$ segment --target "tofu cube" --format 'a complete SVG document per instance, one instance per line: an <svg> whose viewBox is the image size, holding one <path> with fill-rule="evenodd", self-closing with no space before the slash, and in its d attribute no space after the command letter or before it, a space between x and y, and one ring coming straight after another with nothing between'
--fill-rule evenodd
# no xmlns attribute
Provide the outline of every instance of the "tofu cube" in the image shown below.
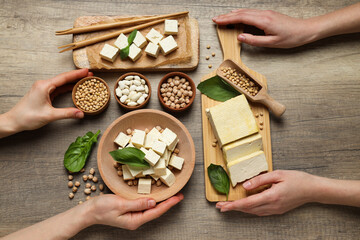
<svg viewBox="0 0 360 240"><path fill-rule="evenodd" d="M169 36L159 42L160 47L165 56L166 55L172 52L178 48L178 46L175 40L172 35Z"/></svg>
<svg viewBox="0 0 360 240"><path fill-rule="evenodd" d="M144 146L145 136L146 135L145 131L140 130L136 129L135 128L134 133L131 139L131 143L137 148L140 148Z"/></svg>
<svg viewBox="0 0 360 240"><path fill-rule="evenodd" d="M144 145L146 149L151 148L151 147L154 141L159 139L161 135L161 133L154 127L146 136Z"/></svg>
<svg viewBox="0 0 360 240"><path fill-rule="evenodd" d="M159 53L160 48L159 47L159 46L151 42L150 42L145 49L145 53L148 55L153 56L151 57L157 58Z"/></svg>
<svg viewBox="0 0 360 240"><path fill-rule="evenodd" d="M141 194L150 194L151 192L151 179L149 178L140 178L138 184L138 193Z"/></svg>
<svg viewBox="0 0 360 240"><path fill-rule="evenodd" d="M159 179L159 176L158 176L154 174L149 175L156 181Z"/></svg>
<svg viewBox="0 0 360 240"><path fill-rule="evenodd" d="M114 62L119 53L119 49L108 44L105 44L100 53L101 58L102 58L108 61L113 62Z"/></svg>
<svg viewBox="0 0 360 240"><path fill-rule="evenodd" d="M147 169L142 172L144 176L150 175L155 173L154 168L155 167L151 167Z"/></svg>
<svg viewBox="0 0 360 240"><path fill-rule="evenodd" d="M171 158L171 151L167 149L166 148L165 152L162 157L163 159L164 157L166 166L168 166L170 158Z"/></svg>
<svg viewBox="0 0 360 240"><path fill-rule="evenodd" d="M160 177L160 178L163 183L169 187L173 185L174 184L176 179L174 174L167 168L166 169L166 174L161 176Z"/></svg>
<svg viewBox="0 0 360 240"><path fill-rule="evenodd" d="M173 155L170 160L169 163L169 165L179 170L181 170L184 162L184 159L180 157Z"/></svg>
<svg viewBox="0 0 360 240"><path fill-rule="evenodd" d="M129 142L131 138L131 137L127 135L122 132L121 131L115 139L114 142L120 146L120 147L124 148Z"/></svg>
<svg viewBox="0 0 360 240"><path fill-rule="evenodd" d="M133 43L129 48L129 53L128 57L133 61L134 61L134 62L140 58L141 54L141 49L139 48Z"/></svg>
<svg viewBox="0 0 360 240"><path fill-rule="evenodd" d="M158 176L161 176L166 174L166 169L165 160L164 158L160 158L156 165L154 167L154 174Z"/></svg>
<svg viewBox="0 0 360 240"><path fill-rule="evenodd" d="M176 35L178 32L178 21L176 20L165 20L165 24L164 31L166 35Z"/></svg>
<svg viewBox="0 0 360 240"><path fill-rule="evenodd" d="M134 179L134 175L133 177L128 167L128 165L122 165L123 179L126 180L130 180Z"/></svg>
<svg viewBox="0 0 360 240"><path fill-rule="evenodd" d="M147 40L145 38L140 32L141 31L137 31L136 35L133 41L133 42L137 47L142 48L147 44Z"/></svg>
<svg viewBox="0 0 360 240"><path fill-rule="evenodd" d="M141 147L140 150L145 154L147 154L148 150L143 147Z"/></svg>
<svg viewBox="0 0 360 240"><path fill-rule="evenodd" d="M137 177L142 171L143 173L144 168L140 168L127 165L130 172L133 177Z"/></svg>
<svg viewBox="0 0 360 240"><path fill-rule="evenodd" d="M169 129L167 127L162 133L159 139L160 141L164 142L167 146L168 149L172 152L175 148L179 140L177 137L177 135Z"/></svg>
<svg viewBox="0 0 360 240"><path fill-rule="evenodd" d="M145 155L145 159L144 157L145 161L146 161L152 166L153 166L159 161L160 157L159 155L155 153L152 149L149 149L147 153Z"/></svg>
<svg viewBox="0 0 360 240"><path fill-rule="evenodd" d="M152 28L146 36L146 40L147 39L151 42L157 45L163 37L163 35L159 32L153 28Z"/></svg>
<svg viewBox="0 0 360 240"><path fill-rule="evenodd" d="M121 50L127 47L128 45L128 39L122 32L117 39L114 43L114 44L117 48Z"/></svg>
<svg viewBox="0 0 360 240"><path fill-rule="evenodd" d="M136 147L130 142L131 143L127 144L125 148L132 147Z"/></svg>
<svg viewBox="0 0 360 240"><path fill-rule="evenodd" d="M159 155L162 156L164 153L167 147L167 146L164 142L157 140L156 139L153 143L151 148Z"/></svg>

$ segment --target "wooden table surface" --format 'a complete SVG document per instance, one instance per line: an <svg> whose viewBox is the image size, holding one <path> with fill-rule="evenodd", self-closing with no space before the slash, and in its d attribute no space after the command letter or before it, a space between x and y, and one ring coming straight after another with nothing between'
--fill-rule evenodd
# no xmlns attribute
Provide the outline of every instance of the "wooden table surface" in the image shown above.
<svg viewBox="0 0 360 240"><path fill-rule="evenodd" d="M272 146L274 169L288 169L299 170L323 176L341 179L360 179L360 109L358 105L360 96L359 62L360 58L360 33L328 38L296 49L281 50L260 48L243 45L242 58L245 64L267 77L269 89L273 97L287 106L287 111L281 120L271 119ZM37 1L0 1L0 49L0 112L4 113L14 106L27 91L35 80L49 78L59 73L74 69L71 52L59 54L56 47L71 42L71 36L55 37L54 32L72 26L74 19L84 15L112 15L157 14L189 10L191 15L198 19L200 28L200 63L198 68L188 74L198 83L201 77L210 71L207 66L211 63L215 68L220 64L222 57L212 17L239 7L276 10L295 17L309 17L325 13L358 2L349 0L339 1L333 0L325 1L307 0L293 1L235 1L221 0L185 1L125 1L117 3L113 1L82 1L78 0L58 1L43 0ZM196 146L196 167L190 180L182 191L185 196L183 202L158 219L144 225L135 232L106 226L93 226L76 235L74 239L287 239L358 239L360 234L360 208L314 204L307 204L281 216L259 217L237 212L221 213L205 199L204 184L200 99L199 93L190 112L177 116L186 126L192 135ZM105 130L109 124L124 113L112 97L108 110L99 116L82 120L62 120L35 131L25 132L0 140L0 237L40 221L75 206L80 199L84 199L83 193L78 193L73 201L68 200L67 174L63 166L63 155L71 141L88 131ZM161 109L155 93L157 84L164 73L146 73L153 86L153 96L147 108ZM66 94L57 98L54 105L58 107L72 106L71 95ZM121 73L99 73L95 75L104 78L112 87ZM96 147L87 164L87 168L96 167ZM208 61L204 58L213 52L217 54ZM205 49L209 43L211 50Z"/></svg>

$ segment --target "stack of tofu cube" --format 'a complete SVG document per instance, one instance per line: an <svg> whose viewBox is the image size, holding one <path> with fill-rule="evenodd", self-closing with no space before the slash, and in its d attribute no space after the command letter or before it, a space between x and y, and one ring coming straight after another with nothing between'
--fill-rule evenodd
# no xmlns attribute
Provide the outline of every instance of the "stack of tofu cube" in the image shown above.
<svg viewBox="0 0 360 240"><path fill-rule="evenodd" d="M257 126L256 121L248 103L244 95L240 95L227 101L213 107L206 109L206 113L212 126L213 131L223 152L224 157L233 187L238 183L251 178L259 174L260 173L268 170L268 165L263 151L262 150L262 138Z"/></svg>
<svg viewBox="0 0 360 240"><path fill-rule="evenodd" d="M135 62L141 57L142 53L142 49L146 46L145 51L146 54L157 59L160 48L165 56L178 48L177 43L172 35L176 35L178 32L178 20L165 20L164 34L169 36L165 37L153 27L144 38L140 31L137 31L136 35L132 43L129 48L129 53L128 57ZM128 39L122 32L114 43L115 46L106 43L100 53L101 58L109 61L114 62L118 55L120 51L128 46Z"/></svg>
<svg viewBox="0 0 360 240"><path fill-rule="evenodd" d="M176 179L174 174L169 168L170 165L172 169L181 170L185 160L173 153L179 141L178 137L174 132L167 128L160 131L155 127L146 134L146 131L135 129L132 136L124 133L120 132L114 141L119 147L119 149L130 147L134 147L140 149L145 155L144 160L149 163L150 167L144 168L138 168L124 164L122 165L123 177L125 181L139 178L138 187L138 193L143 194L150 194L151 190L151 178L153 178L156 182L159 178L163 183L169 187L173 185Z"/></svg>

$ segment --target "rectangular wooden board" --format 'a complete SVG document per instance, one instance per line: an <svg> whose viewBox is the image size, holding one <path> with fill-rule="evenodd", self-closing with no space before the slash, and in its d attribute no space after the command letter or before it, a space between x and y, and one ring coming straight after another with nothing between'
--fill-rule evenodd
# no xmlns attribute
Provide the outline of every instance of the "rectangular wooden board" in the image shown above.
<svg viewBox="0 0 360 240"><path fill-rule="evenodd" d="M211 146L215 139L211 125L205 113L206 109L221 103L217 101L213 100L202 94L201 98L202 112L203 147L204 151L204 164L206 199L211 202L226 201L226 196L218 193L212 186L207 173L207 168L211 163L221 165L226 169L226 163L223 157L222 151L218 143L216 147ZM266 78L261 74L250 69L244 65L240 58L240 45L235 38L242 29L218 29L218 33L224 55L224 59L230 58L238 63L243 68L247 70L256 77L266 86L267 86ZM263 128L260 132L262 136L263 144L263 148L269 168L268 171L272 171L273 167L272 162L271 139L270 134L270 121L268 109L260 104L249 102L254 115L258 113L259 117L255 118L258 125L260 128L260 121L263 122ZM231 201L243 198L247 196L263 190L263 188L252 191L246 191L239 182L234 188L230 187L229 199L227 200ZM203 81L216 75L216 70L200 79Z"/></svg>
<svg viewBox="0 0 360 240"><path fill-rule="evenodd" d="M174 58L175 53L171 53L167 56L166 63L160 65L154 66L148 63L153 60L152 57L146 55L143 47L143 56L134 63L129 59L125 60L124 64L118 64L115 66L110 62L105 61L97 66L92 64L90 59L94 59L94 54L91 52L98 53L104 44L104 42L102 42L82 48L73 51L73 59L74 63L77 68L88 68L93 71L127 71L131 70L144 71L168 71L172 70L183 71L188 71L193 70L198 66L199 60L199 29L197 20L193 18L189 17L187 23L188 33L190 37L188 37L190 47L186 49L188 56L186 59L179 62L171 60ZM120 20L132 18L133 17L121 16L83 16L76 19L74 23L74 27L93 25L99 22ZM75 42L87 39L100 33L85 33L83 34L78 34L74 35L73 40ZM151 29L150 27L139 31L145 33ZM115 30L106 30L101 32L101 34L105 34ZM111 44L116 40L115 39L111 39L105 42ZM144 17L146 16L134 16L133 18ZM180 38L181 41L181 36L179 36L174 39ZM179 51L180 48L175 51ZM159 53L160 56L163 53Z"/></svg>

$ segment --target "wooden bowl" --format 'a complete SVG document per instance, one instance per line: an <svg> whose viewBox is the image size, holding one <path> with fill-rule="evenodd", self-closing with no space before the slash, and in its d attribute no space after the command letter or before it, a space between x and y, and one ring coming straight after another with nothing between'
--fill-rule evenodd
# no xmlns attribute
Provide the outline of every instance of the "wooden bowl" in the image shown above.
<svg viewBox="0 0 360 240"><path fill-rule="evenodd" d="M162 111L151 109L143 109L130 112L116 119L106 130L101 138L99 145L97 154L98 168L102 178L110 190L116 194L128 199L136 199L142 197L147 197L154 198L157 202L162 201L174 195L181 190L191 177L195 163L195 148L194 143L190 134L184 125L174 117ZM168 128L178 135L179 141L177 147L180 151L179 156L185 159L183 167L181 171L175 170L173 172L176 177L175 183L170 188L163 184L159 187L152 185L151 194L137 194L137 186L128 186L122 177L117 176L117 171L113 166L114 161L108 152L118 149L118 148L114 141L119 132L123 132L126 133L127 128L144 130L146 128L151 129L158 125L164 128Z"/></svg>
<svg viewBox="0 0 360 240"><path fill-rule="evenodd" d="M89 76L82 79L77 82L72 91L72 99L75 106L80 110L84 112L84 114L91 115L96 115L100 113L105 110L108 106L110 102L110 89L107 83L102 79L98 77L93 76ZM106 102L102 107L95 111L88 111L81 108L76 104L76 97L75 99L76 90L80 84L84 83L87 79L88 81L90 79L96 79L103 83L106 86L108 94L108 97Z"/></svg>
<svg viewBox="0 0 360 240"><path fill-rule="evenodd" d="M158 98L162 106L167 110L174 112L181 112L187 110L192 104L195 98L196 92L196 87L194 82L187 74L180 72L171 72L167 74L160 80L158 87ZM180 78L184 78L188 81L190 86L191 86L193 92L193 96L188 100L190 100L189 104L188 104L183 108L176 109L166 105L164 101L160 91L161 87L162 84L167 81L167 79L171 77L176 77L174 76L179 76Z"/></svg>
<svg viewBox="0 0 360 240"><path fill-rule="evenodd" d="M124 109L131 110L139 109L147 105L150 99L151 95L151 85L149 80L143 75L139 73L134 72L130 72L123 75L117 80L115 85L114 88L114 96L117 101L120 105L120 106L124 108ZM145 80L146 83L149 89L148 96L142 104L135 106L129 106L121 102L119 98L116 94L116 89L118 86L119 81L122 81L126 76L136 75Z"/></svg>

